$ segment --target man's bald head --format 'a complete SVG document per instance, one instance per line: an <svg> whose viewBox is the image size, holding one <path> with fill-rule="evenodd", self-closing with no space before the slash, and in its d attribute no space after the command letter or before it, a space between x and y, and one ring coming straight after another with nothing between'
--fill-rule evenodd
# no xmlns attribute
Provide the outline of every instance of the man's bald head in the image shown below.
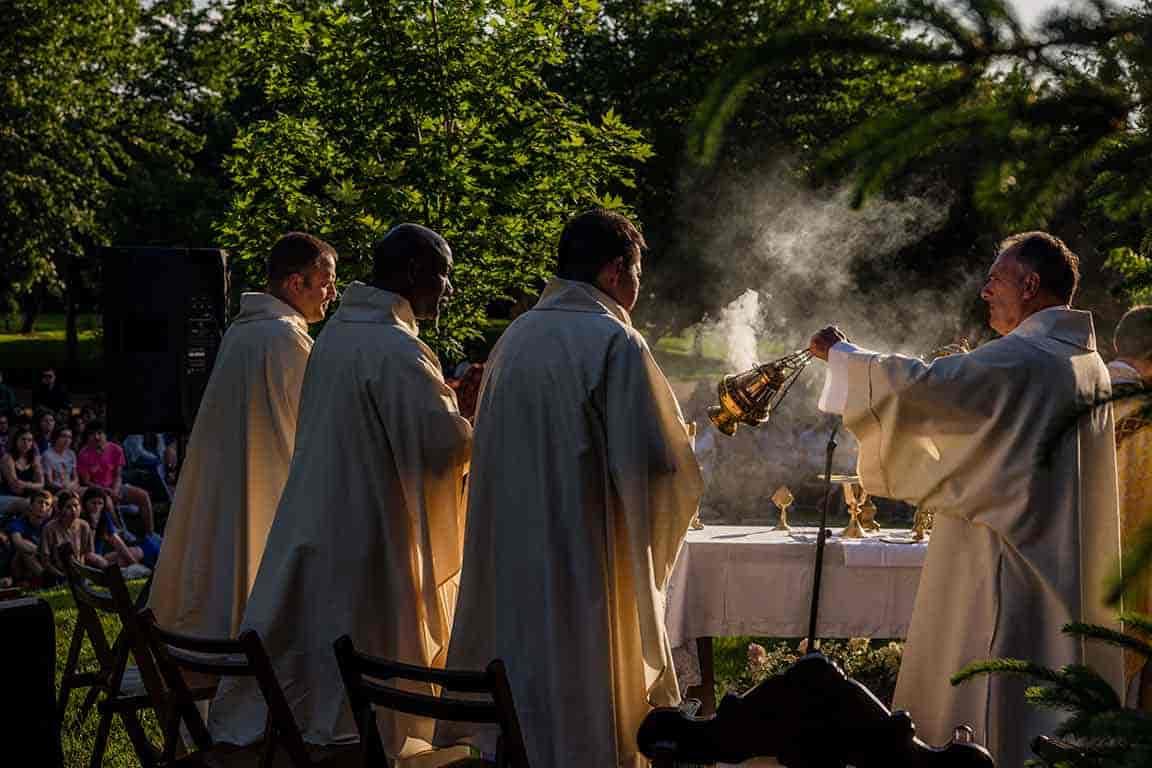
<svg viewBox="0 0 1152 768"><path fill-rule="evenodd" d="M1114 345L1119 356L1126 359L1152 362L1152 305L1144 305L1131 308L1120 320L1114 335Z"/></svg>
<svg viewBox="0 0 1152 768"><path fill-rule="evenodd" d="M451 249L443 237L427 227L406 222L393 228L373 247L373 270L372 285L408 298L417 319L434 319L438 316L441 306L454 291L449 278L453 264Z"/></svg>

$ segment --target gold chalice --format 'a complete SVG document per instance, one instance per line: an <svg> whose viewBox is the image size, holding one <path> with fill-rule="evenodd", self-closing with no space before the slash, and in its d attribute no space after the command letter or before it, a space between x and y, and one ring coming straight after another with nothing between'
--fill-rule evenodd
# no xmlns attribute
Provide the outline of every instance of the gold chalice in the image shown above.
<svg viewBox="0 0 1152 768"><path fill-rule="evenodd" d="M779 510L779 519L773 530L783 531L787 531L791 530L787 516L788 509L795 499L793 494L787 486L781 486L776 490L771 498L772 502L776 505Z"/></svg>
<svg viewBox="0 0 1152 768"><path fill-rule="evenodd" d="M861 522L862 508L865 502L869 500L869 495L857 483L850 480L846 480L841 483L843 489L845 502L848 508L850 517L849 524L840 534L842 538L856 539L865 537Z"/></svg>

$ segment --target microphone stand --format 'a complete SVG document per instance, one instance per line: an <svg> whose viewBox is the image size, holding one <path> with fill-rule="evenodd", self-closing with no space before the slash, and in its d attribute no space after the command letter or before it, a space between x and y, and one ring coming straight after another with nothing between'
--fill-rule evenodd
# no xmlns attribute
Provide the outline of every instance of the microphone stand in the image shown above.
<svg viewBox="0 0 1152 768"><path fill-rule="evenodd" d="M833 455L837 447L836 437L840 426L840 420L836 419L827 443L825 470L826 487L817 542L807 643L808 652L815 652L818 612L820 596L823 558L826 539L829 533L827 526L831 494L831 472Z"/></svg>

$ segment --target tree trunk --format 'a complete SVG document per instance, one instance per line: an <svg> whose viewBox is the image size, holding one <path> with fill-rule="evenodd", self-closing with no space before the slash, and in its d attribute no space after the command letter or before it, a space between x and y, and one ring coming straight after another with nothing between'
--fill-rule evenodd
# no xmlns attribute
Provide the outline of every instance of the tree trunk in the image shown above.
<svg viewBox="0 0 1152 768"><path fill-rule="evenodd" d="M34 330L36 321L40 312L46 288L47 287L42 283L35 287L30 294L26 296L23 305L23 320L20 334L31 334Z"/></svg>

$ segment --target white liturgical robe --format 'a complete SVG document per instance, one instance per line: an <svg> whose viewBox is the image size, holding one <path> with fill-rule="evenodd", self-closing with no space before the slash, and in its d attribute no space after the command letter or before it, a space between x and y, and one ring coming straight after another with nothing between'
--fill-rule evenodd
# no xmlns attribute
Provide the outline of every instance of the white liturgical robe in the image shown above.
<svg viewBox="0 0 1152 768"><path fill-rule="evenodd" d="M482 668L495 657L505 662L531 765L578 768L645 765L635 743L636 731L651 705L676 705L679 695L664 623L666 584L702 492L701 477L674 394L626 311L608 296L586 283L553 279L534 308L511 323L491 354L479 400L460 601L448 662L450 668ZM486 751L492 748L491 732L441 723L436 739L445 744L466 736Z"/></svg>
<svg viewBox="0 0 1152 768"><path fill-rule="evenodd" d="M263 553L265 543L287 476L293 450L300 390L312 343L305 318L285 302L265 293L244 293L239 312L226 333L198 411L179 479L148 603L161 626L186 634L221 637L235 636Z"/></svg>
<svg viewBox="0 0 1152 768"><path fill-rule="evenodd" d="M409 301L398 295L355 282L345 290L340 305L317 338L304 380L295 450L288 479L242 624L260 632L306 742L330 745L358 739L333 652L333 640L348 632L360 651L423 666L444 666L461 563L464 525L463 482L470 455L472 426L458 412L454 395L443 379L437 357L417 336L418 330ZM256 741L264 730L266 709L253 679L225 680L211 709L210 729L217 740L245 745ZM386 747L394 754L413 752L431 740L434 722L380 712L379 723Z"/></svg>
<svg viewBox="0 0 1152 768"><path fill-rule="evenodd" d="M1123 654L1110 646L1076 640L1060 632L1064 623L1083 621L1119 628L1104 601L1104 582L1120 555L1115 458L1110 407L1092 407L1110 396L1108 370L1098 354L1090 313L1053 307L1029 316L1011 333L968 353L941 358L928 365L909 357L870 353L840 342L832 348L822 408L843 411L844 423L860 441L859 472L864 488L874 495L911 502L934 511L934 526L899 675L894 706L909 711L921 739L938 746L951 739L955 725L969 724L1000 765L1016 768L1031 756L1029 744L1036 735L1053 733L1065 714L1031 707L1024 701L1025 682L1004 675L982 676L953 688L949 677L971 662L998 657L1027 659L1050 667L1086 662L1124 696Z"/></svg>

